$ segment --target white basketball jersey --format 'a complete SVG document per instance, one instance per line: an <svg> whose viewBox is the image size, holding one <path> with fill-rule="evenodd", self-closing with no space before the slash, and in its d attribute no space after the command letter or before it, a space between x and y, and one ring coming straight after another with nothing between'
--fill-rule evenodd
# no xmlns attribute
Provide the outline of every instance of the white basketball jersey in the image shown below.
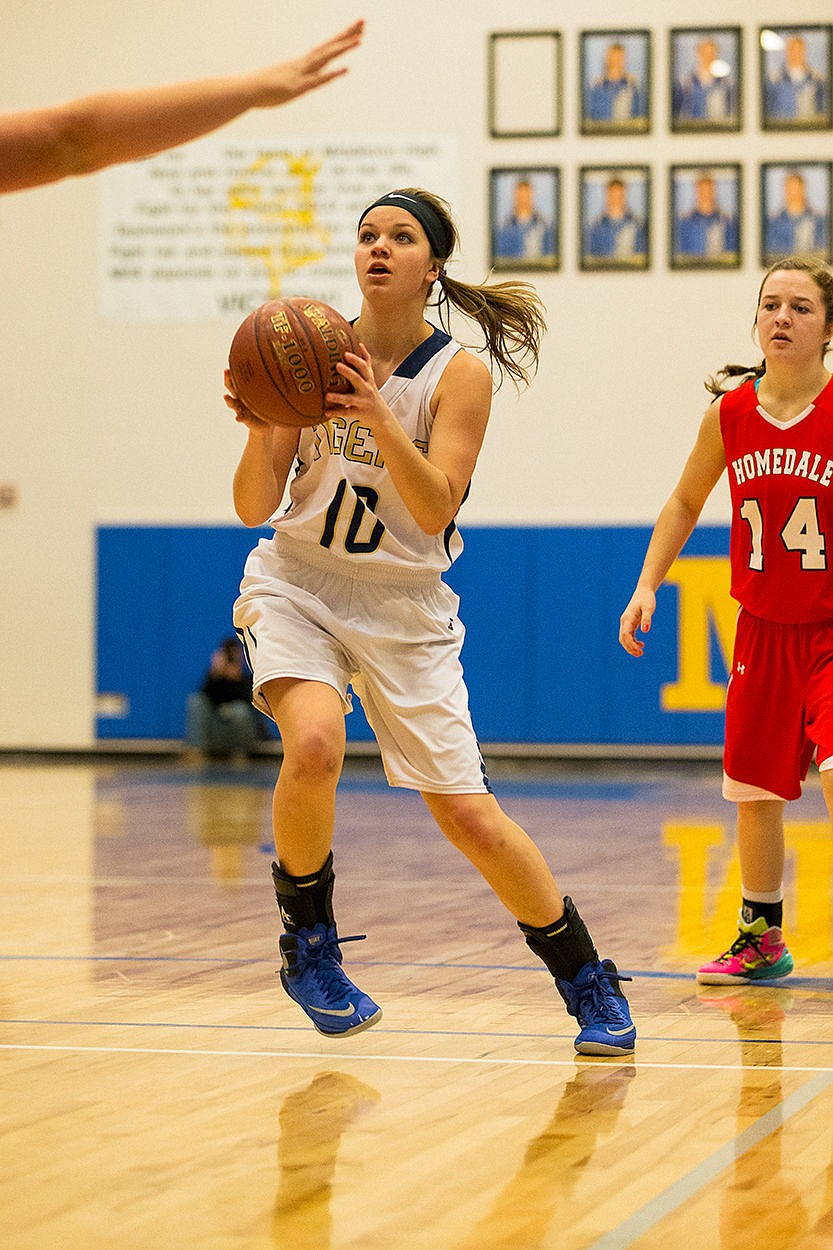
<svg viewBox="0 0 833 1250"><path fill-rule="evenodd" d="M442 535L428 535L419 527L394 486L368 425L338 417L300 433L296 473L290 484L290 506L271 519L278 541L286 537L288 548L303 542L318 564L328 551L334 559L361 565L370 573L373 567L446 571L464 547L454 521ZM426 455L432 427L431 400L444 369L462 346L437 328L408 356L379 390L409 438Z"/></svg>

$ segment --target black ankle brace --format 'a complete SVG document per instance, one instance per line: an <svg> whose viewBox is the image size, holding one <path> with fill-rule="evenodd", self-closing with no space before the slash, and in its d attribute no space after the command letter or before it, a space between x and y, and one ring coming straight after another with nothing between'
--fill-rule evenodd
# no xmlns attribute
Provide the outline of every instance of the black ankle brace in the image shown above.
<svg viewBox="0 0 833 1250"><path fill-rule="evenodd" d="M776 902L764 902L748 900L745 896L742 900L741 915L745 923L752 924L760 915L765 918L767 927L783 928L783 899Z"/></svg>
<svg viewBox="0 0 833 1250"><path fill-rule="evenodd" d="M564 896L564 915L550 925L539 928L517 922L530 949L543 961L555 979L571 981L582 967L589 962L598 962L598 955L588 930L569 896Z"/></svg>
<svg viewBox="0 0 833 1250"><path fill-rule="evenodd" d="M287 930L310 929L320 923L330 926L335 923L332 906L332 899L334 884L333 857L331 852L318 872L305 876L293 876L287 873L276 863L272 862L272 877L281 917Z"/></svg>

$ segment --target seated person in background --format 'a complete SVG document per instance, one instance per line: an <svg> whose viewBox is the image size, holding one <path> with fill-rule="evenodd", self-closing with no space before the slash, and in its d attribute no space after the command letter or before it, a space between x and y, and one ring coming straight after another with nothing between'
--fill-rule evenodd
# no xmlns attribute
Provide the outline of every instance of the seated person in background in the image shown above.
<svg viewBox="0 0 833 1250"><path fill-rule="evenodd" d="M241 645L235 637L225 639L212 655L210 666L200 690L188 696L186 734L189 747L215 757L225 757L234 754L251 754L264 735L260 715L251 704L252 678L245 662Z"/></svg>

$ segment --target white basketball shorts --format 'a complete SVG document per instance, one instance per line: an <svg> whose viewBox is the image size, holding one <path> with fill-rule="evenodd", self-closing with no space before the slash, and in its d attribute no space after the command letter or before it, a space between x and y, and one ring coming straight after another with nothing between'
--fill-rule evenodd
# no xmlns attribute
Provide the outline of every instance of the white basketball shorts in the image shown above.
<svg viewBox="0 0 833 1250"><path fill-rule="evenodd" d="M253 672L253 703L267 715L272 715L262 695L263 684L281 677L329 683L341 696L346 714L351 710L350 686L358 696L379 745L388 784L431 793L463 794L489 792L490 786L471 721L460 655L465 630L457 615L460 600L435 571L376 564L357 567L308 545L263 539L249 555L233 616Z"/></svg>

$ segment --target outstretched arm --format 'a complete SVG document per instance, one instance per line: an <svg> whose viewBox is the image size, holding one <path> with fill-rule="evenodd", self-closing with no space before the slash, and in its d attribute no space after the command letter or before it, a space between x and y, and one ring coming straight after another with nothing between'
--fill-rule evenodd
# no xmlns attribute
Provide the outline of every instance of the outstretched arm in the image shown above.
<svg viewBox="0 0 833 1250"><path fill-rule="evenodd" d="M620 619L619 642L628 653L637 657L643 654L644 642L635 638L636 631L648 633L656 606L656 593L695 526L706 500L725 469L725 457L719 421L719 399L711 404L702 421L697 441L691 453L678 483L661 512L655 525L635 591Z"/></svg>
<svg viewBox="0 0 833 1250"><path fill-rule="evenodd" d="M333 67L334 60L358 45L363 35L363 21L357 21L338 35L299 57L264 69L230 77L220 77L144 89L109 92L88 96L57 106L0 115L0 192L12 192L96 171L110 165L141 159L187 142L219 128L251 109L279 106L346 73L346 67Z"/></svg>

